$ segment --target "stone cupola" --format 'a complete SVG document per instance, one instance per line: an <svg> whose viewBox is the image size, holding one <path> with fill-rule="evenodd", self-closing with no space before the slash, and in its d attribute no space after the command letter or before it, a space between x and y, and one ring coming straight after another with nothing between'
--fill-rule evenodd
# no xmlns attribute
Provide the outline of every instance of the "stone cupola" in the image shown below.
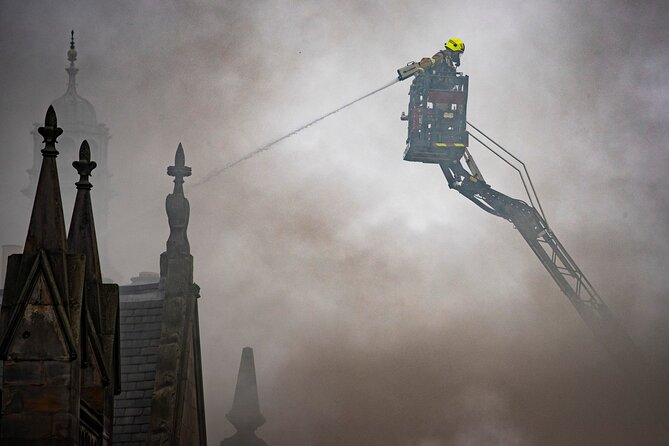
<svg viewBox="0 0 669 446"><path fill-rule="evenodd" d="M105 125L98 122L96 112L91 102L80 95L77 89L77 76L79 69L76 65L78 54L75 46L74 31L72 31L67 54L69 65L66 69L68 81L65 93L50 103L58 116L59 124L63 130L63 135L59 138L58 145L60 156L57 161L59 170L64 174L61 179L62 200L64 211L68 214L73 208L76 192L72 186L76 181L76 177L71 174L71 162L78 159L78 151L82 141L88 141L92 158L100 164L95 173L95 191L94 208L100 251L106 254L109 206L109 201L113 196L110 186L111 175L108 170L108 143L110 139L109 131ZM22 192L29 197L34 197L41 161L42 138L38 131L40 124L34 124L32 132L34 145L33 158L33 166L27 170L29 177L29 184ZM104 256L100 259L108 272L110 266Z"/></svg>

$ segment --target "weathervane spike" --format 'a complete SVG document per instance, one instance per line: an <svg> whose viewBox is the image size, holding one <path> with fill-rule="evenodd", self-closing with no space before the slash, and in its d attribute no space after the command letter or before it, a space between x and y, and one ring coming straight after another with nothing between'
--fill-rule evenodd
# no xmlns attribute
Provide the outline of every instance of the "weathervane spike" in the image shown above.
<svg viewBox="0 0 669 446"><path fill-rule="evenodd" d="M66 70L68 74L68 92L76 92L76 82L75 80L78 69L75 65L75 61L77 60L77 52L75 48L74 35L74 29L71 32L71 38L69 50L67 52L67 58L70 63L69 67Z"/></svg>

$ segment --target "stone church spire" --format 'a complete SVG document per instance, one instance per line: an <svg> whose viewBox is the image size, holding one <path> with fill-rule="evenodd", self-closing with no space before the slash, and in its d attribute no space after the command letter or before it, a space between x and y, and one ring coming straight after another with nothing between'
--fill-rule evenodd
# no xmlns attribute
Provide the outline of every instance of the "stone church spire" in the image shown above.
<svg viewBox="0 0 669 446"><path fill-rule="evenodd" d="M154 390L151 403L151 416L148 436L146 444L158 446L175 446L185 444L206 445L206 433L199 333L198 301L200 288L193 281L193 258L187 236L187 230L190 214L190 206L183 189L184 178L191 175L191 168L185 165L184 148L179 144L176 152L174 165L168 167L167 174L175 178L173 192L167 196L165 204L170 231L166 251L160 255L160 279L164 294L163 316L156 368Z"/></svg>
<svg viewBox="0 0 669 446"><path fill-rule="evenodd" d="M68 247L70 252L86 255L85 306L90 313L96 330L100 332L101 324L100 292L99 287L102 279L92 206L90 192L92 185L89 180L92 170L97 167L96 161L92 161L88 142L84 139L80 149L79 160L72 163L80 176L80 180L76 183L77 193L68 236Z"/></svg>
<svg viewBox="0 0 669 446"><path fill-rule="evenodd" d="M11 395L12 404L5 398L3 402L0 435L3 445L44 444L75 444L79 434L79 386L80 378L78 341L84 265L85 257L67 252L65 229L56 161L56 140L61 133L53 106L48 108L44 125L37 130L43 138L42 160L32 213L23 254L10 257L7 272L6 286L0 312L0 359L4 360L2 390L3 395Z"/></svg>
<svg viewBox="0 0 669 446"><path fill-rule="evenodd" d="M113 418L113 395L120 393L120 367L119 350L120 346L119 319L119 290L116 284L102 283L102 277L91 194L92 185L89 179L93 170L97 167L97 163L91 160L91 152L88 142L84 140L80 147L78 160L71 163L81 178L76 183L77 192L67 240L69 253L84 256L85 261L81 321L79 326L81 375L81 403L97 414L102 420L103 429L110 435Z"/></svg>
<svg viewBox="0 0 669 446"><path fill-rule="evenodd" d="M2 394L12 398L3 400L0 436L3 445L11 446L45 444L103 444L103 439L110 439L113 413L113 392L119 390L119 293L117 284L102 284L89 191L91 187L88 177L95 164L90 158L90 150L86 142L82 143L79 160L73 163L79 174L77 201L72 218L69 235L66 240L60 186L58 178L56 140L64 132L58 126L54 107L49 106L44 125L37 130L43 138L42 160L30 223L23 253L11 256L8 263L6 285L0 312L0 359L4 360L3 367Z"/></svg>
<svg viewBox="0 0 669 446"><path fill-rule="evenodd" d="M51 105L47 110L44 127L39 127L38 132L44 139L45 147L41 150L42 156L42 162L32 213L24 250L24 255L36 254L40 249L52 253L60 252L63 256L66 246L65 227L56 159L59 153L55 146L57 138L64 132L57 125L57 118L54 109Z"/></svg>
<svg viewBox="0 0 669 446"><path fill-rule="evenodd" d="M242 353L236 388L234 396L232 409L226 416L236 429L237 433L233 436L226 439L221 442L221 446L268 446L265 442L256 436L255 431L265 423L265 418L260 411L255 368L253 352L253 348L245 347Z"/></svg>

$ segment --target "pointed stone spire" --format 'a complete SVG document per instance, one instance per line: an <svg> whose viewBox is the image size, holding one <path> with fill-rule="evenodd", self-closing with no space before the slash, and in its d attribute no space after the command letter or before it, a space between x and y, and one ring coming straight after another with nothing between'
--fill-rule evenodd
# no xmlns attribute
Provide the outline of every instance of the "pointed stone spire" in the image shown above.
<svg viewBox="0 0 669 446"><path fill-rule="evenodd" d="M191 168L186 166L183 147L180 143L176 152L174 165L168 167L167 174L174 177L174 190L166 199L166 208L170 230L166 251L160 255L160 279L164 298L162 314L161 335L158 347L158 361L156 365L154 390L151 402L151 413L147 445L206 444L206 427L205 423L198 311L199 286L193 282L193 261L186 233L189 219L189 204L183 193L183 179L191 174Z"/></svg>
<svg viewBox="0 0 669 446"><path fill-rule="evenodd" d="M67 240L69 253L84 254L86 263L85 272L85 292L84 305L90 312L92 321L98 333L101 329L100 284L102 280L95 226L90 192L92 185L89 180L92 171L97 165L95 161L91 161L90 147L85 139L80 146L79 155L79 160L71 163L81 177L76 184L77 192Z"/></svg>
<svg viewBox="0 0 669 446"><path fill-rule="evenodd" d="M77 52L75 48L74 35L74 29L71 32L71 37L70 46L67 54L70 65L66 70L68 74L68 87L67 92L76 92L76 75L79 70L75 66L75 62L77 58Z"/></svg>
<svg viewBox="0 0 669 446"><path fill-rule="evenodd" d="M167 257L174 258L190 254L190 247L187 235L187 230L189 219L190 209L188 200L185 198L183 188L184 178L191 175L191 168L185 165L185 157L182 145L179 143L175 156L175 162L174 166L169 166L167 170L167 174L174 177L174 188L173 193L168 195L166 201L166 209L170 230L170 234L167 244Z"/></svg>
<svg viewBox="0 0 669 446"><path fill-rule="evenodd" d="M226 416L228 420L232 423L237 430L235 435L222 441L221 446L266 446L266 443L255 435L256 429L265 423L265 419L260 411L256 377L253 352L253 348L245 347L242 352L241 360L233 403L232 409Z"/></svg>
<svg viewBox="0 0 669 446"><path fill-rule="evenodd" d="M56 160L58 153L55 146L57 139L63 132L57 125L57 118L54 109L51 105L47 110L44 126L37 130L44 139L45 146L41 151L43 158L30 222L23 254L35 254L41 249L50 252L64 252L66 247L65 228Z"/></svg>
<svg viewBox="0 0 669 446"><path fill-rule="evenodd" d="M58 153L55 144L62 131L58 126L54 108L49 106L44 125L37 130L44 139L44 147L41 151L42 160L33 208L23 254L11 257L8 272L8 287L5 292L0 313L0 322L3 332L0 342L0 358L4 360L3 395L12 395L20 404L3 404L0 434L2 444L78 444L79 432L78 420L81 408L79 339L85 263L85 256L68 253L56 159ZM63 420L56 429L50 428L56 420Z"/></svg>

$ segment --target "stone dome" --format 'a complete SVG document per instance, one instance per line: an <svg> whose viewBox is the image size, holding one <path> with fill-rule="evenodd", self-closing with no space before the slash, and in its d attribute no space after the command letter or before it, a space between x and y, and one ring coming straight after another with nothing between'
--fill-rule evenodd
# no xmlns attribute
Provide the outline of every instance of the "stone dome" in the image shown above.
<svg viewBox="0 0 669 446"><path fill-rule="evenodd" d="M77 94L76 90L68 88L67 92L63 95L55 100L51 104L57 113L59 124L81 124L96 125L98 124L94 107L89 101Z"/></svg>

